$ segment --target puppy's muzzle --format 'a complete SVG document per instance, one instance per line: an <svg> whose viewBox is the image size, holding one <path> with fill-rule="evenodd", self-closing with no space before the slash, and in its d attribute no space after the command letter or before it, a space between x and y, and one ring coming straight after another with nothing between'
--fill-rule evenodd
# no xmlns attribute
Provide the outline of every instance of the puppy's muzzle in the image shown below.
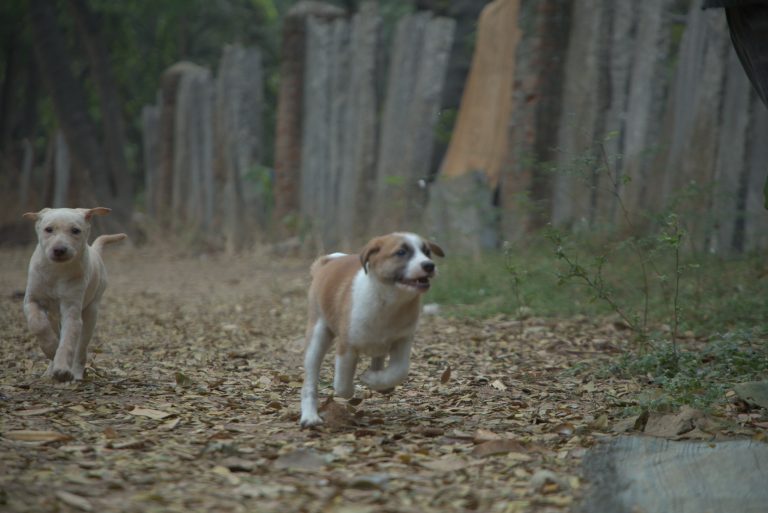
<svg viewBox="0 0 768 513"><path fill-rule="evenodd" d="M431 261L425 261L421 263L421 267L425 274L425 275L418 277L409 279L404 277L397 280L397 283L402 286L421 292L427 291L430 287L430 279L435 276L436 268L435 264Z"/></svg>
<svg viewBox="0 0 768 513"><path fill-rule="evenodd" d="M59 246L52 249L51 254L52 260L56 261L61 262L68 260L70 256L68 248Z"/></svg>

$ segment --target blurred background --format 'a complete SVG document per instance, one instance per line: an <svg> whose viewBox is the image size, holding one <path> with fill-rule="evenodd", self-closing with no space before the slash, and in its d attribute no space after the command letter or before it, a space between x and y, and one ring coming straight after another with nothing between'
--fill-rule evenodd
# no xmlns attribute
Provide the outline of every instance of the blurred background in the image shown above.
<svg viewBox="0 0 768 513"><path fill-rule="evenodd" d="M100 230L127 230L135 244L171 239L196 248L233 253L267 243L285 251L352 250L372 235L397 228L423 232L457 253L476 254L550 230L613 240L658 233L686 234L677 244L688 250L729 255L767 247L768 219L761 196L768 158L768 112L751 86L731 43L724 13L693 0L389 0L385 1L201 0L132 1L86 0L5 0L0 6L0 245L28 244L34 234L20 214L48 206L109 206L114 213Z"/></svg>

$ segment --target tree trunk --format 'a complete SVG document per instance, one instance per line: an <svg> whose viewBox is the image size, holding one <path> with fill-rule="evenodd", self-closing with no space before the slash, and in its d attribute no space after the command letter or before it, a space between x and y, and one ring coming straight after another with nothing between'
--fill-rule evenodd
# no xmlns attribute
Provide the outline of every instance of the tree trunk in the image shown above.
<svg viewBox="0 0 768 513"><path fill-rule="evenodd" d="M10 153L11 133L15 117L15 103L13 100L17 87L20 70L18 64L19 44L17 31L14 31L8 35L7 42L5 46L5 67L3 71L3 77L2 86L0 89L0 154L6 154Z"/></svg>
<svg viewBox="0 0 768 513"><path fill-rule="evenodd" d="M520 38L518 24L520 0L497 0L484 8L477 25L477 40L471 68L449 146L436 181L430 187L427 226L442 244L446 244L456 251L472 254L497 245L498 212L493 200L508 149L507 130L512 113L512 90L515 74L515 60L509 57L514 53Z"/></svg>
<svg viewBox="0 0 768 513"><path fill-rule="evenodd" d="M132 180L127 168L124 152L125 144L125 136L118 89L112 71L106 45L102 34L100 22L85 0L68 0L70 10L77 24L93 73L94 81L99 93L102 125L104 133L104 148L112 194L117 202L113 206L116 215L126 220L130 219L133 193Z"/></svg>
<svg viewBox="0 0 768 513"><path fill-rule="evenodd" d="M107 163L97 137L95 128L88 114L88 106L83 85L75 79L70 66L71 59L66 50L66 44L63 36L57 25L54 4L45 0L30 0L28 4L35 52L42 78L51 96L57 117L72 155L81 167L88 170L88 174L93 186L90 193L100 204L108 206L115 201L108 179L109 175Z"/></svg>
<svg viewBox="0 0 768 513"><path fill-rule="evenodd" d="M54 177L54 187L52 208L62 208L70 206L69 203L71 172L71 166L69 150L65 139L61 131L57 131L55 138Z"/></svg>
<svg viewBox="0 0 768 513"><path fill-rule="evenodd" d="M156 190L157 176L159 171L160 149L160 100L157 105L147 106L143 107L141 115L142 125L142 141L144 174L145 178L144 190L145 206L147 213L150 217L156 217Z"/></svg>
<svg viewBox="0 0 768 513"><path fill-rule="evenodd" d="M453 20L446 18L433 18L425 11L400 19L396 29L391 53L385 105L383 111L377 168L372 230L379 233L411 227L420 224L426 201L426 184L433 155L435 128L455 24Z"/></svg>
<svg viewBox="0 0 768 513"><path fill-rule="evenodd" d="M218 216L225 239L225 246L228 252L232 253L246 247L256 239L255 233L266 225L263 191L258 190L261 185L256 178L262 153L263 76L260 51L255 48L244 48L238 45L229 45L224 48L215 85L215 108L212 121L216 169L216 187L220 197L217 203L221 206Z"/></svg>
<svg viewBox="0 0 768 513"><path fill-rule="evenodd" d="M379 110L377 83L381 81L382 70L376 53L380 50L381 37L380 33L381 21L377 5L373 2L364 2L352 20L349 36L348 59L348 77L341 76L340 81L348 81L345 111L337 129L342 135L340 180L338 191L339 202L335 207L336 214L335 221L340 247L349 249L361 244L367 236L366 232L371 210L370 200L376 172L376 149L378 132L377 117ZM355 211L354 216L348 214Z"/></svg>
<svg viewBox="0 0 768 513"><path fill-rule="evenodd" d="M300 178L302 146L302 133L305 55L306 49L306 17L311 15L323 18L334 18L344 16L345 12L341 9L317 2L301 2L293 7L287 14L283 28L281 49L280 88L277 112L277 122L275 140L275 205L274 218L281 235L295 234L299 228L297 221L300 205Z"/></svg>
<svg viewBox="0 0 768 513"><path fill-rule="evenodd" d="M557 157L558 129L561 115L564 69L564 56L567 50L571 20L572 2L565 0L522 0L519 17L519 26L522 33L515 56L516 62L512 114L509 136L509 151L504 173L501 178L502 232L504 237L514 239L546 225L551 217L552 178L549 169Z"/></svg>

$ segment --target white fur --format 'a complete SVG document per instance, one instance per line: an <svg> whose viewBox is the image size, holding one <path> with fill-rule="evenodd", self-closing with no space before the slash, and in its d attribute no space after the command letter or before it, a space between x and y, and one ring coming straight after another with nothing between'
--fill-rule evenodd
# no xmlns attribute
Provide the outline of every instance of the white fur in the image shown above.
<svg viewBox="0 0 768 513"><path fill-rule="evenodd" d="M416 287L401 283L394 284L381 282L371 271L367 273L361 268L355 274L351 284L349 323L346 334L347 349L343 353L335 355L334 394L345 399L354 396L354 375L360 356L368 356L372 358L370 367L360 375L360 380L372 390L387 391L402 383L409 373L411 347L416 327L415 322L397 329L392 326L397 325L395 317L405 304L423 292ZM317 411L317 380L322 360L331 343L331 334L321 316L310 333L305 358L305 377L302 393L300 424L305 427L321 424L322 420ZM407 264L403 279L414 280L436 274L425 271L422 264L433 261L423 252L424 241L417 235L410 233L393 234L402 237L415 249ZM346 255L342 253L332 253L324 258L336 258ZM419 301L413 307L421 306Z"/></svg>
<svg viewBox="0 0 768 513"><path fill-rule="evenodd" d="M409 262L405 275L406 278L411 279L420 277L425 275L421 265L426 262L431 262L431 260L422 250L424 243L423 239L418 235L411 233L400 233L411 245L415 251Z"/></svg>
<svg viewBox="0 0 768 513"><path fill-rule="evenodd" d="M349 333L349 344L360 353L368 356L379 357L388 355L393 342L413 335L416 326L412 326L405 332L392 332L390 327L391 315L387 312L397 308L401 303L412 299L416 292L408 291L383 284L361 269L355 276L352 286L350 322Z"/></svg>
<svg viewBox="0 0 768 513"><path fill-rule="evenodd" d="M302 425L314 425L322 423L317 411L317 384L320 368L323 358L330 346L332 341L330 332L322 319L318 319L312 331L306 350L304 363L305 373L305 379L302 391L301 409L302 413L300 421Z"/></svg>
<svg viewBox="0 0 768 513"><path fill-rule="evenodd" d="M40 213L24 215L37 220L36 226L38 244L30 260L27 287L24 300L24 310L30 330L37 338L45 354L51 361L45 375L60 381L83 380L88 345L93 334L98 314L98 305L106 286L106 270L100 255L100 249L103 244L125 238L124 234L103 236L96 240L93 248L87 244L90 226L89 219L93 212L85 209L44 209ZM104 215L109 209L98 209L97 215Z"/></svg>

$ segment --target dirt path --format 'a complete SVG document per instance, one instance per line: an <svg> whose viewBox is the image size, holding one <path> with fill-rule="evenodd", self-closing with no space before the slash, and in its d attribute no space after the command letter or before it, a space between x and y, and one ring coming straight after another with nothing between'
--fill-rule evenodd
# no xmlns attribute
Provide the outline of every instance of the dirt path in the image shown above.
<svg viewBox="0 0 768 513"><path fill-rule="evenodd" d="M0 275L0 511L219 511L343 511L349 513L381 511L565 511L582 489L576 470L585 450L608 429L617 405L633 386L627 382L593 381L588 368L617 350L619 333L583 319L563 322L530 319L522 326L506 317L480 321L425 317L419 328L410 379L388 397L359 389L351 403L339 400L326 406L327 425L319 430L299 430L298 421L307 262L252 255L235 259L192 256L161 257L161 252L112 247L106 258L110 276L85 383L59 386L40 378L47 364L26 330L20 305L29 251L3 252ZM330 395L330 361L325 361L321 397ZM55 432L19 434L21 430Z"/></svg>

